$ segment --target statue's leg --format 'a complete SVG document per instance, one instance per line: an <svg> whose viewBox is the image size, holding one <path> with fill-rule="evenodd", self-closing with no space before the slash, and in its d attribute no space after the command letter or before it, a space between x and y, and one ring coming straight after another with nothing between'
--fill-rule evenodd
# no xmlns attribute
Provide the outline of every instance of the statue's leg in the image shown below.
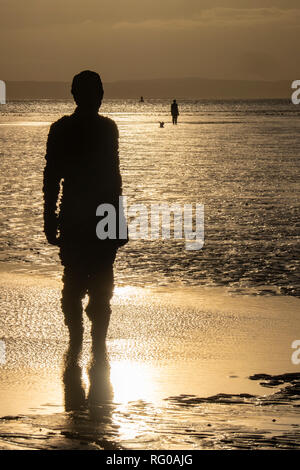
<svg viewBox="0 0 300 470"><path fill-rule="evenodd" d="M113 265L116 253L115 251L108 251L100 257L97 256L93 266L91 267L88 284L89 303L86 309L86 313L91 321L92 349L94 357L96 360L104 354L105 348L105 342L111 314L110 300L112 299L114 283L113 272Z"/></svg>
<svg viewBox="0 0 300 470"><path fill-rule="evenodd" d="M79 270L74 268L74 266L65 266L64 270L62 295L61 302L65 323L69 331L69 348L66 359L72 363L78 362L82 348L83 336L83 315L82 300L86 292L86 282L84 274Z"/></svg>

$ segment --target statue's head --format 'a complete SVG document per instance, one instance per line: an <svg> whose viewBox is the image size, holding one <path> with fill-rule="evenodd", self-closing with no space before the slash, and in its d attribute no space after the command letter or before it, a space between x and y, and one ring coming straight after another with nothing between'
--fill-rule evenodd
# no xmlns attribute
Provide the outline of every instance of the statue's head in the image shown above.
<svg viewBox="0 0 300 470"><path fill-rule="evenodd" d="M78 107L88 110L93 111L98 111L101 105L104 93L101 79L98 73L91 71L87 70L81 72L73 77L71 92Z"/></svg>

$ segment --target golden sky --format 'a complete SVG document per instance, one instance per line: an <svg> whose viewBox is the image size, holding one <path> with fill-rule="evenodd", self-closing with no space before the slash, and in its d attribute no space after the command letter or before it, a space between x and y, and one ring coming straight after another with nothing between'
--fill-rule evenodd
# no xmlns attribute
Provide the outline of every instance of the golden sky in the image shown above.
<svg viewBox="0 0 300 470"><path fill-rule="evenodd" d="M178 77L191 77L239 79L300 79L300 0L0 0L0 78L6 80L52 80L67 81L80 70L89 68L98 71L106 82L115 80Z"/></svg>

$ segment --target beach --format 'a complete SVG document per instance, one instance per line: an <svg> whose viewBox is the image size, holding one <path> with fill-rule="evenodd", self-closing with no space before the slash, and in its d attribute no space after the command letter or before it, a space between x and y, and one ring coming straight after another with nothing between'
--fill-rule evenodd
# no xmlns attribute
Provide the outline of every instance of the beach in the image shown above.
<svg viewBox="0 0 300 470"><path fill-rule="evenodd" d="M63 381L64 356L67 346L67 334L60 309L60 282L39 277L2 273L1 278L1 330L6 329L6 363L1 366L0 411L0 449L185 449L292 449L300 447L299 367L292 363L292 342L296 339L300 324L299 313L300 300L291 297L275 296L266 297L233 295L219 288L173 290L169 288L147 289L127 286L116 288L112 303L113 312L107 341L110 369L111 397L92 409L84 405L78 410L66 410L66 392ZM82 362L82 382L84 390L88 389L87 369L90 355L89 323L87 319ZM254 374L269 374L280 378L258 376Z"/></svg>
<svg viewBox="0 0 300 470"><path fill-rule="evenodd" d="M98 466L148 467L154 465L203 467L202 456L220 459L222 467L240 456L246 466L254 458L282 456L286 465L288 453L280 451L300 450L300 70L296 46L299 40L300 0L154 0L22 1L1 1L0 150L0 454L12 456L62 456L76 449L75 456L96 457Z"/></svg>
<svg viewBox="0 0 300 470"><path fill-rule="evenodd" d="M134 100L105 100L100 112L116 121L120 136L120 164L123 181L123 192L130 204L143 204L148 208L154 203L204 204L204 247L197 251L186 250L184 240L164 239L132 240L118 252L115 264L115 284L110 325L107 340L108 366L106 378L94 391L105 394L93 405L84 399L89 391L90 325L86 317L82 362L70 386L65 366L68 337L60 305L62 271L57 248L47 244L43 230L43 200L42 187L46 139L51 123L74 110L73 102L64 100L12 101L0 107L1 169L4 179L0 194L1 207L0 342L0 449L294 449L300 447L299 381L300 365L292 361L293 341L300 340L299 223L300 208L299 191L299 111L288 100L187 100L179 102L180 113L177 128L170 123L168 100L148 100L141 104ZM160 129L158 121L165 121L165 127Z"/></svg>

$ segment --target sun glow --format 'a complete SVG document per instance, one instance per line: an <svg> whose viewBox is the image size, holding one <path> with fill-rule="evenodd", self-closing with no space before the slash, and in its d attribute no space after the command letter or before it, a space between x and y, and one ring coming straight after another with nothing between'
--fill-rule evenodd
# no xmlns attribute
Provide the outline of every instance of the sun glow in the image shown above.
<svg viewBox="0 0 300 470"><path fill-rule="evenodd" d="M130 401L143 400L150 400L153 398L154 390L154 386L151 368L145 364L127 361L111 362L111 373L110 377L114 392L114 401L120 403L125 403Z"/></svg>

